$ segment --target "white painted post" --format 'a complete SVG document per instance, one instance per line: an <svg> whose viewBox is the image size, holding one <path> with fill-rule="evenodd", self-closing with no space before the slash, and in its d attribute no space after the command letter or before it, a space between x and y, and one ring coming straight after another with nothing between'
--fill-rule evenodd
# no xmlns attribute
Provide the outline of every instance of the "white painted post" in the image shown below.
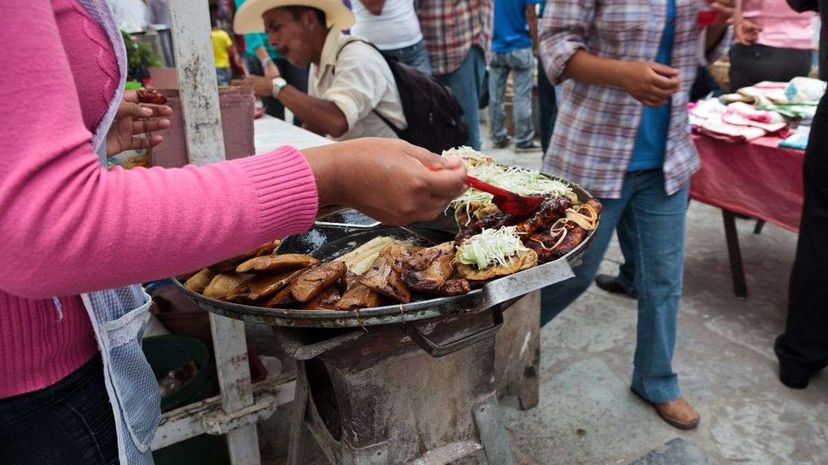
<svg viewBox="0 0 828 465"><path fill-rule="evenodd" d="M225 156L217 85L210 32L208 0L172 0L169 5L182 108L189 161L197 166L224 160ZM210 318L223 410L229 414L254 404L248 363L244 323L211 314ZM261 463L256 425L252 424L227 433L231 464L236 465L257 465Z"/></svg>

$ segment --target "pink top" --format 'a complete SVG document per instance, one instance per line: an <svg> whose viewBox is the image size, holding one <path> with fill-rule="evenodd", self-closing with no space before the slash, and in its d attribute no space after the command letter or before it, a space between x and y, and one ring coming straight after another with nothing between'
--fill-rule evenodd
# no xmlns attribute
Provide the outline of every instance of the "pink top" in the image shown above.
<svg viewBox="0 0 828 465"><path fill-rule="evenodd" d="M762 30L759 34L757 43L762 45L780 48L813 49L813 21L815 16L815 12L798 13L789 7L786 0L742 0L742 16L756 23Z"/></svg>
<svg viewBox="0 0 828 465"><path fill-rule="evenodd" d="M0 24L0 79L0 101L4 122L0 127L0 336L0 398L31 392L55 383L87 361L97 350L90 323L77 293L161 278L186 272L252 248L274 238L307 230L312 224L318 201L313 173L301 153L289 146L258 156L198 168L191 166L180 169L102 169L90 143L94 126L101 118L117 85L118 71L106 34L74 0L15 0L4 3ZM62 319L51 300L52 295L61 297Z"/></svg>

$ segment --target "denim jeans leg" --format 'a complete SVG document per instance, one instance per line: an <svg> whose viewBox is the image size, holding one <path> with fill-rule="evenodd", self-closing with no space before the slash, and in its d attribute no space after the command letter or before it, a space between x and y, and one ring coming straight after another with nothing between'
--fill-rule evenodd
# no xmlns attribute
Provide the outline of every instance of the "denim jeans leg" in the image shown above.
<svg viewBox="0 0 828 465"><path fill-rule="evenodd" d="M544 154L547 152L554 129L555 121L557 114L557 101L555 88L546 76L541 59L538 59L538 88L539 108L540 112L539 119L539 128L541 140L542 150Z"/></svg>
<svg viewBox="0 0 828 465"><path fill-rule="evenodd" d="M672 400L680 396L678 378L672 369L672 359L675 346L678 314L682 290L685 232L688 191L687 186L669 197L664 191L664 179L661 171L651 170L639 175L636 191L625 214L635 225L634 249L636 256L636 287L639 291L637 336L632 383L635 390L652 402L662 402Z"/></svg>
<svg viewBox="0 0 828 465"><path fill-rule="evenodd" d="M508 139L507 131L505 127L505 94L508 77L510 70L506 62L506 58L505 54L493 52L489 66L489 78L488 82L490 99L489 102L489 112L490 116L489 120L492 143L496 145L505 143Z"/></svg>
<svg viewBox="0 0 828 465"><path fill-rule="evenodd" d="M469 129L469 136L468 145L477 150L481 149L480 137L480 128L479 105L482 88L483 77L485 72L485 63L482 49L476 45L471 47L461 66L453 72L437 76L439 81L450 88L457 99L464 112L463 118Z"/></svg>
<svg viewBox="0 0 828 465"><path fill-rule="evenodd" d="M619 267L619 272L617 277L617 281L621 286L626 294L636 298L638 294L635 287L635 267L636 255L634 249L635 229L635 224L628 216L622 217L616 229L618 239L623 258L623 262Z"/></svg>
<svg viewBox="0 0 828 465"><path fill-rule="evenodd" d="M532 106L533 72L533 56L531 48L526 48L513 51L509 53L510 64L513 75L513 99L512 114L514 123L515 145L528 144L534 139L534 129L532 119Z"/></svg>
<svg viewBox="0 0 828 465"><path fill-rule="evenodd" d="M617 223L627 205L630 189L629 183L625 181L621 198L617 199L600 199L603 205L601 220L590 245L583 257L581 265L573 269L575 277L557 284L543 288L541 292L541 325L545 325L563 311L583 293L591 284L597 272L611 239Z"/></svg>

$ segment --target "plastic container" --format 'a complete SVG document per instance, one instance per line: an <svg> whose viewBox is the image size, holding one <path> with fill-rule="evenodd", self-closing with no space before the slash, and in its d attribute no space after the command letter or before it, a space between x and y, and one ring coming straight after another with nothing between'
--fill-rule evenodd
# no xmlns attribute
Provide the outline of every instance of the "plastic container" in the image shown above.
<svg viewBox="0 0 828 465"><path fill-rule="evenodd" d="M161 399L161 408L162 412L201 400L205 397L206 369L209 358L209 351L203 343L194 338L170 335L148 337L143 340L143 351L157 379L166 376L169 372L187 364L190 360L194 361L198 369L193 377L175 391Z"/></svg>

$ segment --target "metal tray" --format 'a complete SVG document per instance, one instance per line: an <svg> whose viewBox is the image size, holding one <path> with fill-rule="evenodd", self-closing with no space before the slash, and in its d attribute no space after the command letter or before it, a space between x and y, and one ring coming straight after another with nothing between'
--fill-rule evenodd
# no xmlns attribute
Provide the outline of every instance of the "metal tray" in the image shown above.
<svg viewBox="0 0 828 465"><path fill-rule="evenodd" d="M594 234L594 229L581 244L560 259L491 281L465 295L446 297L436 297L403 304L397 304L350 311L287 309L259 307L212 299L191 291L177 280L173 280L175 285L205 310L227 317L257 323L290 327L321 328L347 328L402 323L451 314L475 312L485 310L572 277L572 267L578 265ZM279 247L279 252L307 253L324 260L330 260L379 235L393 235L400 238L438 242L450 238L456 231L452 211L436 220L403 228L383 226L372 230L317 226L307 233L286 238ZM582 202L591 197L584 189L572 185Z"/></svg>

